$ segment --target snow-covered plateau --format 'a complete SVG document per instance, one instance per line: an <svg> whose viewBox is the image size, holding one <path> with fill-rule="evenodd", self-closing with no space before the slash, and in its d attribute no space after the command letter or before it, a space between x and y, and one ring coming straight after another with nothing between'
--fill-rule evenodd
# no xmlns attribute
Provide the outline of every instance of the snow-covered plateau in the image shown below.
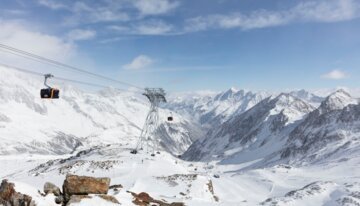
<svg viewBox="0 0 360 206"><path fill-rule="evenodd" d="M111 178L111 185L120 184L124 187L117 191L109 190L109 194L116 198L122 205L129 206L134 205L132 196L128 191L137 193L145 192L157 199L169 202L182 202L186 205L202 206L221 205L225 206L258 205L327 205L360 205L360 104L356 94L346 89L340 89L325 93L300 90L283 93L246 91L232 88L223 92L202 92L177 94L173 93L168 95L168 103L160 107L160 125L156 135L160 153L152 157L147 149L141 150L135 155L129 152L135 147L149 109L149 105L146 98L133 90L125 91L110 88L95 92L86 92L59 81L52 81L53 85L60 89L60 100L41 100L38 92L43 86L43 79L8 68L0 67L0 179L7 179L15 185L17 191L31 196L37 206L47 206L56 205L53 195L43 196L37 190L43 191L44 182L51 182L61 187L67 174ZM71 205L118 205L97 197L93 197ZM170 114L174 117L174 121L166 121Z"/></svg>

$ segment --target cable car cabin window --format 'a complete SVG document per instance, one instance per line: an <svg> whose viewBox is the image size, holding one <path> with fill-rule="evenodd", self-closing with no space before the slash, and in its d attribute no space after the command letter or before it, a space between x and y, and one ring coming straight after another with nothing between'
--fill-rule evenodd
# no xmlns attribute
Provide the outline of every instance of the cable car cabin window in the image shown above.
<svg viewBox="0 0 360 206"><path fill-rule="evenodd" d="M59 90L57 89L51 88L47 88L45 89L41 89L40 96L41 94L41 98L48 99L58 99L59 97Z"/></svg>
<svg viewBox="0 0 360 206"><path fill-rule="evenodd" d="M168 117L168 121L173 121L173 117L169 116L171 117Z"/></svg>

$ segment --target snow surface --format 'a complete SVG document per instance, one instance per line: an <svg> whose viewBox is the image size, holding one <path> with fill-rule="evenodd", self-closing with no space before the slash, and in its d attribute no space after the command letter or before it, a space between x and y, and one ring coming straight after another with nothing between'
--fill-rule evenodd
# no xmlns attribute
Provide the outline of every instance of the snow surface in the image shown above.
<svg viewBox="0 0 360 206"><path fill-rule="evenodd" d="M119 191L108 191L123 205L132 205L133 196L126 191L149 193L152 197L170 202L183 202L187 205L204 206L219 205L230 206L253 205L360 205L360 149L359 132L360 109L357 100L348 95L346 91L338 91L327 98L314 95L305 91L299 91L288 94L273 94L232 89L218 93L199 93L195 95L183 95L178 98L170 98L170 103L161 112L162 123L159 135L167 145L155 157L150 156L150 151L142 150L136 155L129 154L138 136L148 109L146 99L133 93L109 89L93 93L84 92L68 85L59 84L61 100L39 100L39 90L42 86L41 80L4 68L0 68L0 177L15 183L17 191L32 196L38 206L54 206L54 196L43 197L37 192L42 189L45 182L49 181L61 187L67 173L72 174L111 178L111 184L122 184L124 188ZM99 198L94 197L72 205L114 205ZM188 161L178 158L189 146L199 152L188 155L193 157L199 155L199 161ZM288 149L294 147L297 152L282 159L281 155ZM171 109L175 120L172 124L165 121ZM213 131L203 135L203 129L209 129ZM326 141L315 137L322 134ZM319 139L317 142L305 142L311 139ZM208 187L211 181L213 191ZM308 148L308 144L316 146ZM244 126L239 130L239 124ZM296 130L302 133L292 133Z"/></svg>

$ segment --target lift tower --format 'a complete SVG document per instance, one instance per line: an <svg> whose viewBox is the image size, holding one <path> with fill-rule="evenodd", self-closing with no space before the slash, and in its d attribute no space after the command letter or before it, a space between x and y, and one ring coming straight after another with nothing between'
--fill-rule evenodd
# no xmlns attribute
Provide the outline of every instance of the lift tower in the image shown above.
<svg viewBox="0 0 360 206"><path fill-rule="evenodd" d="M145 149L142 147L146 146L146 150L152 149L152 154L150 155L154 156L155 155L154 151L158 149L159 144L159 140L155 137L159 124L159 118L158 107L160 103L166 103L165 92L162 88L145 88L145 92L142 94L147 97L150 103L150 109L148 113L143 127L137 143L135 149L131 150L132 155L137 153L139 149ZM146 143L146 145L143 144Z"/></svg>

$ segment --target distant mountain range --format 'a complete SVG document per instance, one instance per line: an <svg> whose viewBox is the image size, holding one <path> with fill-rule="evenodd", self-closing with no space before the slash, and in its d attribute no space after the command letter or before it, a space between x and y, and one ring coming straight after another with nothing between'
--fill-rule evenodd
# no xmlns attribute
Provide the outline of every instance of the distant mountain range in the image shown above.
<svg viewBox="0 0 360 206"><path fill-rule="evenodd" d="M266 165L283 163L302 164L309 164L321 161L329 161L333 159L341 160L343 158L348 158L349 154L353 155L359 153L359 138L360 108L359 101L344 90L341 89L324 98L317 96L303 90L275 95L268 96L249 109L242 112L233 113L228 116L223 115L225 122L211 127L204 137L194 142L183 156L189 160L204 161L219 160L223 164L238 164L253 161L252 167L262 167ZM242 104L237 107L242 108Z"/></svg>
<svg viewBox="0 0 360 206"><path fill-rule="evenodd" d="M248 167L258 167L280 163L303 164L311 164L321 161L340 160L359 152L360 120L360 109L359 100L352 97L350 93L342 89L336 91L327 96L317 95L305 90L300 90L283 93L255 92L232 88L223 92L196 93L184 95L170 94L169 103L161 107L160 114L161 124L157 132L157 137L162 149L176 155L183 154L184 159L196 161L207 161L216 160L224 164L238 164L246 162L253 162ZM42 81L16 71L1 67L0 72L0 155L21 153L44 154L65 154L72 153L80 148L116 143L127 144L129 148L134 146L140 133L149 106L146 99L137 93L107 89L97 92L85 92L70 86L60 84L61 100L40 100L38 91L43 87ZM174 122L168 122L166 117L173 114Z"/></svg>

